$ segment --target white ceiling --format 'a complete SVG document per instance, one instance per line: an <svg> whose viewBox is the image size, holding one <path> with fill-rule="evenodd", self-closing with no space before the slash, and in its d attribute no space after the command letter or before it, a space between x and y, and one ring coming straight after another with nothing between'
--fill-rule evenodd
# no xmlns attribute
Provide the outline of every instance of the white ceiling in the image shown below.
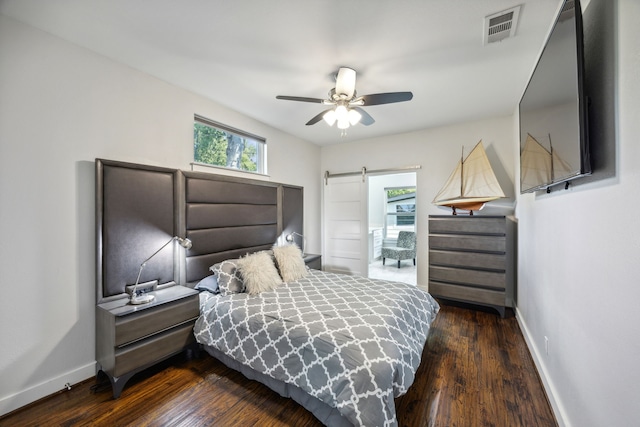
<svg viewBox="0 0 640 427"><path fill-rule="evenodd" d="M195 0L0 0L0 12L178 86L207 97L227 107L305 140L324 145L394 134L489 117L512 114L524 89L561 0ZM323 122L305 127L306 122L327 107L317 104L277 100L276 95L324 98L333 86L333 75L341 65L358 71L356 89L360 95L385 92L412 91L414 96L410 102L364 107L377 122L370 126L356 125L343 138L335 126L330 128ZM516 37L483 46L484 17L504 10L522 3Z"/></svg>

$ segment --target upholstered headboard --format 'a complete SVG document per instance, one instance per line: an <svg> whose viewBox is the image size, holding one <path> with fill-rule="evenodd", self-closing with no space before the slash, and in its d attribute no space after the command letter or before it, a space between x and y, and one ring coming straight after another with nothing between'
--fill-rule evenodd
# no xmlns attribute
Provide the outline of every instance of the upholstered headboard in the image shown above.
<svg viewBox="0 0 640 427"><path fill-rule="evenodd" d="M178 233L179 223L179 213L177 209L179 195L180 179L178 170L97 159L96 164L96 192L97 298L99 302L126 297L125 286L135 284L140 264L173 236ZM161 252L145 267L140 278L141 283L156 279L160 285L173 285L178 280L179 267L174 261L175 254L168 248Z"/></svg>
<svg viewBox="0 0 640 427"><path fill-rule="evenodd" d="M187 237L193 242L192 248L185 251L177 245L162 250L143 268L140 283L157 280L159 288L176 284L192 284L210 274L209 267L219 261L270 248L287 234L294 232L302 234L303 216L303 188L272 182L198 172L189 172L172 169L98 159L96 163L96 192L97 298L98 302L127 297L126 286L134 284L141 263L174 236Z"/></svg>
<svg viewBox="0 0 640 427"><path fill-rule="evenodd" d="M187 251L186 264L186 282L194 282L210 274L209 268L215 263L261 250L270 249L279 238L294 231L300 232L302 225L302 188L264 181L253 180L203 173L185 172L185 207L186 235L193 243L193 247Z"/></svg>

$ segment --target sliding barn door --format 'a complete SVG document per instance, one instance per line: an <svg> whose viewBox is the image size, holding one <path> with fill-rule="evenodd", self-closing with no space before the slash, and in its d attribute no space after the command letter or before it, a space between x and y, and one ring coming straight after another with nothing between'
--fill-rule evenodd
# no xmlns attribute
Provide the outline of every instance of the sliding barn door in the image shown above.
<svg viewBox="0 0 640 427"><path fill-rule="evenodd" d="M324 210L323 269L332 272L367 276L368 272L367 247L367 203L366 184L360 175L329 178L324 186Z"/></svg>

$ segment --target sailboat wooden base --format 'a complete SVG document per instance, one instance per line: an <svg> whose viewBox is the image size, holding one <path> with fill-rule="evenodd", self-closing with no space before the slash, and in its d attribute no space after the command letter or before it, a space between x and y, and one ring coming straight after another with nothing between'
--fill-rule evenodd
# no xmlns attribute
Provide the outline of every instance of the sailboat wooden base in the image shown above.
<svg viewBox="0 0 640 427"><path fill-rule="evenodd" d="M465 210L469 211L469 215L473 215L473 211L479 211L484 207L485 203L483 202L470 202L468 203L459 203L448 205L444 205L452 208L452 215L457 215L457 209Z"/></svg>

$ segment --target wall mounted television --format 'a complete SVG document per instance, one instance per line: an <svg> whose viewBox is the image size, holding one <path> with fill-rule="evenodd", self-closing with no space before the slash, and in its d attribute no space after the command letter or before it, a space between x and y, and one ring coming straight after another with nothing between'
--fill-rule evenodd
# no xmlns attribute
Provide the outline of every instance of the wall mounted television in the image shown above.
<svg viewBox="0 0 640 427"><path fill-rule="evenodd" d="M591 173L587 118L588 100L584 91L584 55L582 18L579 0L564 0L519 104L520 154L520 190L522 194L547 189L562 183L567 189L571 180Z"/></svg>

